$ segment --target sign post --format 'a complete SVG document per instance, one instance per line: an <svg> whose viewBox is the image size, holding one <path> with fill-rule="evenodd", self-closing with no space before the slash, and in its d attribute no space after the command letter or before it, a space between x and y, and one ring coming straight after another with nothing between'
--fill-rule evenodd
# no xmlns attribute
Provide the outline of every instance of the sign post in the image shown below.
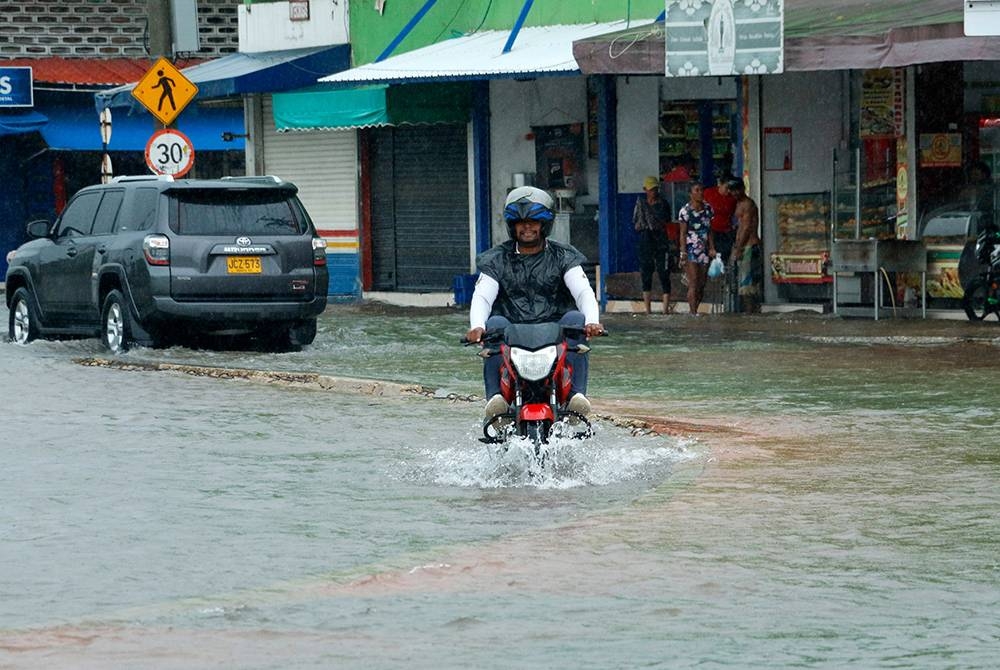
<svg viewBox="0 0 1000 670"><path fill-rule="evenodd" d="M107 152L108 144L110 143L112 132L112 114L110 108L106 108L99 114L100 122L100 131L102 142L102 150L103 154L101 168L101 183L109 183L113 177L113 173L111 159Z"/></svg>
<svg viewBox="0 0 1000 670"><path fill-rule="evenodd" d="M165 126L169 126L198 92L197 86L189 80L166 58L159 58L149 69L132 90L132 95Z"/></svg>

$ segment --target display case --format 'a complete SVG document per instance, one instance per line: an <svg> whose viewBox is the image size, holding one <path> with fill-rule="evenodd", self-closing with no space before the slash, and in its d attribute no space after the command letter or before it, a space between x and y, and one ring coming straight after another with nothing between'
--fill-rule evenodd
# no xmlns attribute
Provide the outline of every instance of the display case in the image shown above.
<svg viewBox="0 0 1000 670"><path fill-rule="evenodd" d="M895 154L874 149L875 158L862 159L862 152L860 148L851 151L834 151L833 216L833 240L886 239L895 239L896 197Z"/></svg>
<svg viewBox="0 0 1000 670"><path fill-rule="evenodd" d="M772 205L777 216L776 229L776 250L771 256L772 281L781 284L818 284L833 281L827 271L831 237L830 192L812 192L806 193L771 195Z"/></svg>

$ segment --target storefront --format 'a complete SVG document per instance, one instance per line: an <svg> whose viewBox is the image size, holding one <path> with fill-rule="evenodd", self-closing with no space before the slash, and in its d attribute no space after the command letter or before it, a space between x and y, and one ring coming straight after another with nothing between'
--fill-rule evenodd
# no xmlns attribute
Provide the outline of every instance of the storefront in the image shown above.
<svg viewBox="0 0 1000 670"><path fill-rule="evenodd" d="M247 100L248 114L257 128L259 155L256 167L258 174L276 175L297 185L298 194L320 235L327 240L327 264L329 272L329 295L334 298L351 299L360 297L357 222L358 188L358 133L352 129L321 129L309 132L297 132L296 125L303 109L295 93L271 95L255 95Z"/></svg>
<svg viewBox="0 0 1000 670"><path fill-rule="evenodd" d="M416 291L451 291L456 279L473 271L475 254L508 237L501 215L506 194L517 185L533 184L552 191L558 205L553 237L574 243L596 263L600 250L597 213L600 176L597 142L597 109L586 78L580 75L570 53L573 39L614 30L625 22L606 24L536 27L513 31L486 31L445 41L321 79L321 84L355 90L362 86L386 86L404 96L425 86L438 99L460 81L473 92L464 109L464 124L434 129L408 128L398 120L372 124L386 127L362 132L360 161L362 166L360 239L365 290ZM654 98L650 111L653 126L649 169L655 172L658 166L655 125L658 108ZM458 216L465 216L463 232L459 230ZM507 41L514 41L513 49L504 50ZM383 173L393 169L394 182ZM449 215L448 221L439 221L443 212Z"/></svg>
<svg viewBox="0 0 1000 670"><path fill-rule="evenodd" d="M349 89L320 85L297 91L277 94L263 105L264 169L281 168L281 174L299 185L300 193L321 234L328 239L328 256L331 266L331 295L358 298L363 291L421 292L444 291L451 287L455 275L469 272L469 123L472 89L468 83L449 83L436 87L374 85Z"/></svg>
<svg viewBox="0 0 1000 670"><path fill-rule="evenodd" d="M839 277L838 302L869 305L874 298L874 281L884 282L885 307L920 306L941 309L958 309L962 292L959 265L963 248L985 225L996 220L996 96L1000 86L1000 62L945 62L903 67L789 74L762 80L763 176L765 241L773 241L768 299L777 303L827 303L831 297L830 254L841 240L918 240L927 248L926 296L921 304L919 275L890 273L877 278L863 274ZM807 168L800 179L793 174L802 161L826 164L827 172ZM776 101L786 100L805 115L789 114ZM825 154L814 149L829 147Z"/></svg>
<svg viewBox="0 0 1000 670"><path fill-rule="evenodd" d="M658 175L664 180L663 191L673 215L688 201L690 182L696 179L711 187L725 176L742 174L744 121L742 100L745 93L743 79L733 77L694 79L666 79L662 77L641 76L616 78L617 120L617 208L616 225L619 232L615 248L610 251L611 262L607 269L607 299L635 300L639 297L637 273L636 241L632 223L632 213L637 199L643 196L642 184L646 176ZM676 176L682 171L688 175L678 180Z"/></svg>
<svg viewBox="0 0 1000 670"><path fill-rule="evenodd" d="M964 36L961 9L939 0L928 0L919 7L903 2L880 3L879 12L863 6L832 8L812 0L785 0L784 74L741 77L747 88L738 105L747 105L739 116L745 130L742 173L761 208L762 234L770 266L765 283L765 303L830 303L832 291L829 258L837 240L918 239L935 206L963 212L966 222L995 216L995 203L984 213L983 203L995 200L996 188L989 184L969 187L966 168L982 158L987 167L995 167L995 126L994 67L1000 59L1000 46L995 39ZM576 42L573 53L585 73L617 76L620 88L640 75L664 73L664 41L662 31L639 29ZM936 250L929 244L928 303L958 286L956 248ZM839 288L851 303L872 302L874 278L845 276ZM919 303L910 277L887 277L886 301ZM956 206L972 192L979 201L975 214ZM629 50L616 53L613 46L625 43ZM630 135L626 120L618 136ZM950 261L952 268L941 267L940 261ZM620 149L617 161L628 160Z"/></svg>

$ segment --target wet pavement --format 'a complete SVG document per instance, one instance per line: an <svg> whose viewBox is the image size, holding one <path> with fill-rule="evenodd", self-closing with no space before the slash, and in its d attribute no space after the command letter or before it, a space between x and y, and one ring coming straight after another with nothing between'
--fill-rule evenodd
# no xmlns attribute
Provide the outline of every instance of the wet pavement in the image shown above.
<svg viewBox="0 0 1000 670"><path fill-rule="evenodd" d="M9 423L0 482L0 663L5 668L634 667L796 667L993 668L1000 639L994 620L1000 604L1000 457L998 322L845 319L808 312L751 316L607 315L610 336L594 342L590 392L599 416L594 439L554 443L550 469L536 477L516 444L503 453L477 442L481 361L457 341L467 328L464 310L333 304L322 317L316 342L300 352L276 354L252 350L138 349L111 360L93 339L0 346L0 373Z"/></svg>

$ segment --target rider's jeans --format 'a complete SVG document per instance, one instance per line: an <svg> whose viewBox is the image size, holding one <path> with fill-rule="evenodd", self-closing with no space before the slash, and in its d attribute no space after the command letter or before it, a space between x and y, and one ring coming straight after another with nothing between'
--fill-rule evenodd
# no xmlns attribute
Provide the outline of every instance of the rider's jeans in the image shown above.
<svg viewBox="0 0 1000 670"><path fill-rule="evenodd" d="M572 351L568 351L566 355L567 361L572 367L572 388L571 395L577 393L586 394L588 374L588 355ZM484 359L484 374L485 396L488 399L500 393L500 373L502 365L502 355L494 355ZM559 321L560 325L583 329L585 322L584 314L577 310L570 310ZM501 316L491 316L485 324L487 332L504 329L512 323L505 317ZM574 346L579 344L580 340L567 338L567 345Z"/></svg>

